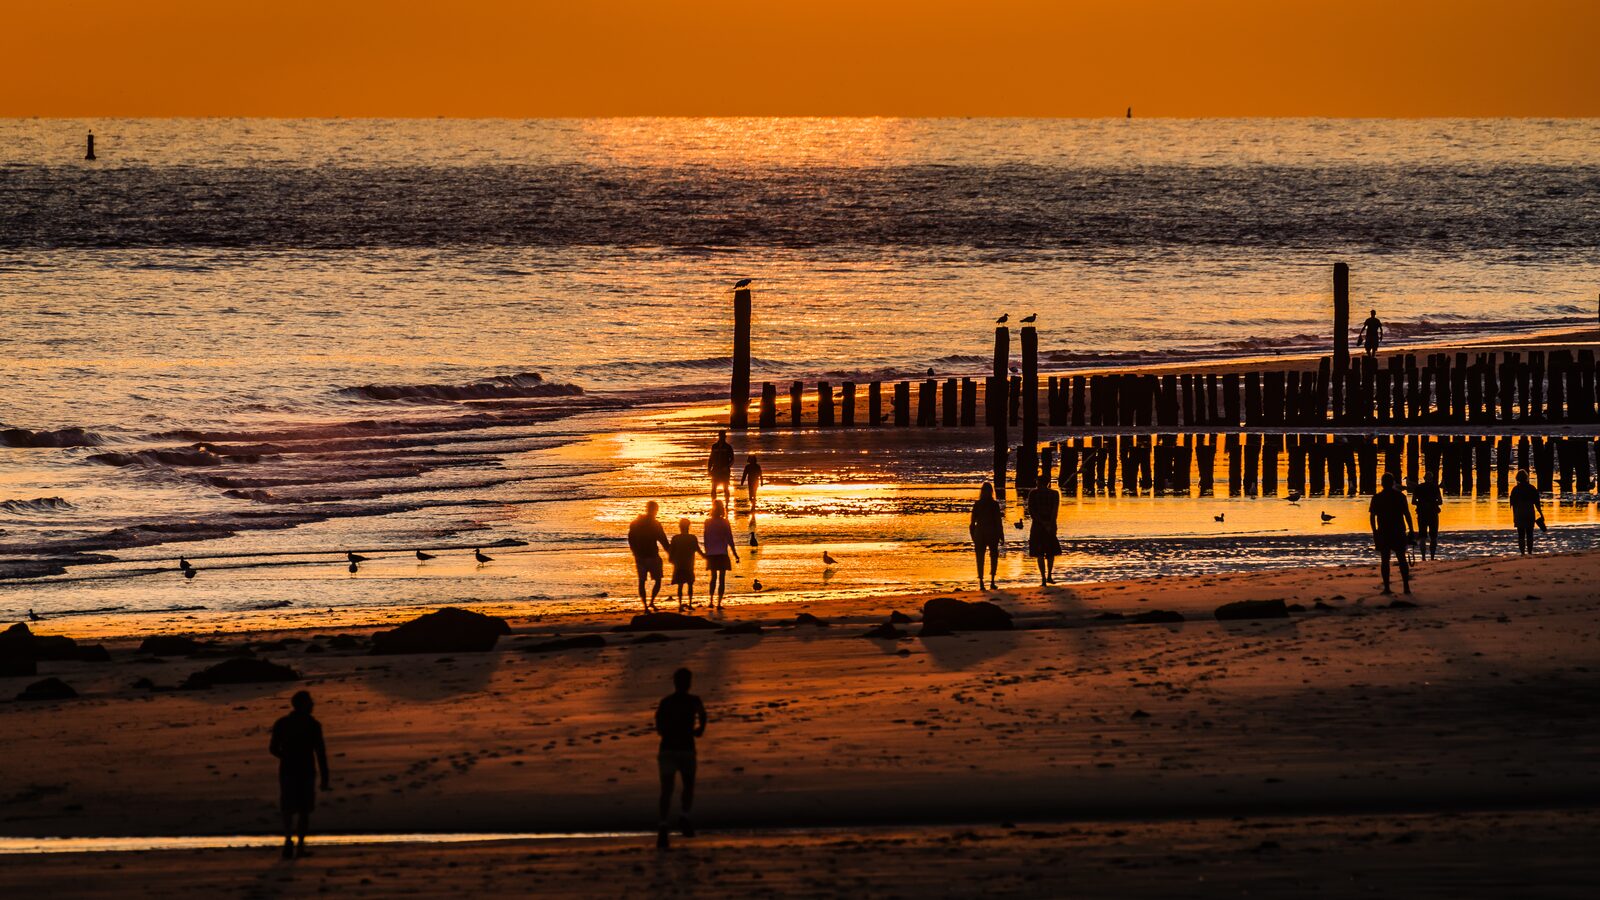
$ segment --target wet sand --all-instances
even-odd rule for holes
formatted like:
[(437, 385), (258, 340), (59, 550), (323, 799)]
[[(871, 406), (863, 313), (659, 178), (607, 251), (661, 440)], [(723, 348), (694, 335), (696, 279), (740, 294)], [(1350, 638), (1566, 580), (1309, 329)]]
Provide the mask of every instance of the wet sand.
[[(1434, 562), (1420, 571), (1412, 608), (1391, 608), (1370, 566), (1106, 583), (999, 593), (992, 598), (1017, 616), (1018, 631), (935, 637), (877, 641), (861, 635), (895, 609), (916, 615), (923, 596), (831, 599), (731, 611), (726, 618), (762, 623), (760, 636), (681, 631), (653, 644), (609, 632), (624, 617), (580, 611), (512, 620), (515, 631), (494, 653), (383, 657), (292, 644), (260, 654), (298, 669), (302, 683), (156, 693), (130, 687), (137, 677), (170, 686), (213, 660), (151, 661), (116, 643), (111, 664), (42, 663), (41, 674), (67, 679), (84, 697), (60, 704), (0, 703), (10, 765), (0, 772), (0, 833), (11, 836), (272, 833), (275, 767), (265, 752), (266, 731), (295, 688), (312, 690), (329, 737), (335, 789), (322, 798), (315, 827), (330, 832), (552, 832), (637, 830), (652, 827), (655, 777), (649, 715), (677, 665), (692, 666), (713, 720), (703, 745), (698, 823), (736, 859), (762, 860), (764, 841), (812, 841), (814, 837), (715, 838), (720, 829), (849, 828), (1048, 822), (1212, 820), (1185, 828), (1200, 841), (1220, 840), (1230, 817), (1312, 817), (1330, 842), (1368, 831), (1378, 815), (1465, 815), (1464, 834), (1496, 830), (1479, 813), (1514, 809), (1593, 840), (1600, 784), (1592, 727), (1600, 707), (1599, 553)], [(1288, 619), (1219, 623), (1209, 615), (1220, 602), (1278, 597), (1308, 607)], [(528, 850), (540, 859), (634, 854), (647, 877), (653, 850), (604, 843)], [(915, 860), (947, 844), (942, 832), (920, 831), (903, 849), (862, 851), (864, 860)], [(519, 648), (554, 637), (603, 633), (606, 648), (529, 654)], [(393, 858), (397, 851), (328, 848), (319, 864), (353, 876), (348, 860)], [(1009, 852), (1071, 858), (1071, 844), (1034, 846), (1008, 832), (990, 839)], [(1346, 878), (1334, 857), (1308, 854), (1295, 865), (1319, 883)], [(509, 851), (450, 848), (418, 854), (441, 865)], [(1136, 624), (1123, 617), (1158, 608), (1183, 613), (1184, 623)], [(270, 858), (258, 852), (235, 878), (272, 879)], [(1465, 836), (1440, 853), (1465, 865), (1479, 853)], [(46, 880), (62, 863), (4, 867)], [(789, 624), (804, 609), (834, 623), (828, 628)], [(1106, 858), (1140, 858), (1104, 845)], [(8, 694), (28, 679), (3, 679)]]

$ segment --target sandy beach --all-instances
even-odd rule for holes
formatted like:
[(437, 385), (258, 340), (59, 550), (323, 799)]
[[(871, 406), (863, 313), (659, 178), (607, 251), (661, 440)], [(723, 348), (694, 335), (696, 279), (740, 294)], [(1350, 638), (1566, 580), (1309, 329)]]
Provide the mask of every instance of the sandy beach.
[[(1427, 851), (1469, 866), (1473, 840), (1507, 841), (1501, 819), (1593, 838), (1600, 779), (1593, 740), (1600, 605), (1590, 586), (1600, 570), (1600, 553), (1425, 563), (1407, 608), (1382, 595), (1372, 566), (1094, 584), (1001, 592), (991, 598), (1015, 616), (1016, 630), (935, 637), (863, 638), (894, 610), (916, 617), (925, 594), (773, 605), (729, 612), (726, 620), (760, 624), (761, 634), (672, 631), (663, 640), (610, 631), (627, 617), (576, 612), (514, 619), (493, 653), (370, 657), (362, 648), (306, 653), (329, 642), (307, 631), (230, 635), (224, 641), (297, 669), (300, 682), (164, 692), (131, 687), (140, 677), (166, 688), (214, 660), (155, 660), (113, 640), (111, 663), (41, 663), (81, 692), (74, 702), (0, 705), (10, 758), (30, 761), (0, 773), (0, 831), (12, 837), (271, 834), (276, 822), (266, 731), (294, 688), (312, 690), (328, 735), (335, 779), (314, 820), (317, 831), (346, 833), (637, 832), (653, 825), (654, 775), (650, 712), (676, 666), (691, 666), (713, 719), (703, 743), (698, 818), (706, 838), (679, 842), (704, 866), (765, 871), (770, 856), (848, 858), (838, 877), (883, 878), (882, 867), (939, 856), (952, 844), (1002, 848), (1020, 861), (1068, 860), (1066, 887), (1159, 859), (1159, 844), (1196, 842), (1190, 880), (1222, 864), (1211, 852), (1249, 859), (1239, 882), (1293, 893), (1275, 854), (1241, 857), (1238, 817), (1322, 844), (1376, 831), (1426, 834)], [(388, 850), (329, 847), (314, 863), (321, 876), (282, 872), (264, 850), (9, 858), (3, 879), (38, 888), (120, 864), (148, 871), (175, 890), (272, 885), (312, 890), (326, 882), (384, 892), (351, 877), (359, 868), (421, 867), (441, 892), (470, 885), (514, 892), (516, 881), (475, 882), (482, 864), (515, 856), (558, 885), (605, 861), (648, 880), (655, 852), (644, 838)], [(1306, 608), (1288, 618), (1218, 623), (1212, 610), (1239, 599), (1280, 599)], [(606, 647), (530, 654), (525, 646), (588, 633), (605, 637)], [(1348, 865), (1347, 855), (1305, 853), (1292, 868)], [(817, 870), (799, 866), (773, 877), (804, 892)], [(1391, 848), (1371, 866), (1374, 879), (1412, 854)], [(1156, 610), (1180, 613), (1185, 621), (1143, 625), (1132, 618)], [(878, 829), (916, 826), (902, 844)], [(793, 624), (800, 611), (822, 618), (828, 627)], [(1137, 878), (1157, 894), (1177, 883)], [(980, 826), (970, 840), (941, 829)]]

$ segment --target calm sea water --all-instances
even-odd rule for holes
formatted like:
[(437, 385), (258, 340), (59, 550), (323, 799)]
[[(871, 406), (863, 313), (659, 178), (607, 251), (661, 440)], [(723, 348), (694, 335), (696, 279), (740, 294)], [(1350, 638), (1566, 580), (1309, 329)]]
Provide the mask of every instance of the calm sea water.
[[(1499, 332), (1593, 321), (1600, 270), (1600, 121), (1005, 121), (861, 120), (277, 121), (245, 120), (0, 120), (0, 428), (0, 560), (12, 568), (78, 552), (143, 557), (399, 540), (531, 540), (535, 546), (604, 546), (613, 523), (589, 509), (530, 527), (507, 511), (584, 495), (666, 491), (623, 453), (558, 453), (618, 427), (627, 406), (715, 394), (726, 377), (733, 280), (755, 277), (757, 377), (980, 369), (996, 313), (1038, 313), (1051, 364), (1266, 351), (1326, 344), (1330, 263), (1349, 261), (1356, 304), (1377, 307), (1398, 337)], [(9, 585), (13, 605), (93, 603), (82, 594)], [(80, 159), (88, 128), (97, 134), (98, 162)], [(117, 604), (159, 603), (155, 591)]]

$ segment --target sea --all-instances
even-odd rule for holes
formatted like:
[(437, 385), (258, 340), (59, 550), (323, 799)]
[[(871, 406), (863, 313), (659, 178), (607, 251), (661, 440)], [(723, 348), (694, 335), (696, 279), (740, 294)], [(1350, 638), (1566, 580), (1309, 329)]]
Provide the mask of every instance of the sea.
[[(0, 119), (0, 616), (197, 610), (224, 620), (233, 610), (378, 606), (449, 600), (630, 602), (634, 584), (619, 537), (644, 497), (666, 497), (671, 517), (705, 514), (694, 473), (706, 434), (674, 427), (679, 411), (725, 398), (731, 351), (732, 283), (753, 278), (755, 379), (876, 378), (983, 371), (996, 316), (1037, 314), (1045, 370), (1309, 351), (1329, 344), (1331, 264), (1348, 262), (1357, 321), (1377, 309), (1393, 343), (1496, 335), (1593, 325), (1600, 282), (1600, 120), (682, 119), (528, 120)], [(958, 585), (968, 569), (962, 510), (987, 464), (979, 454), (850, 454), (784, 471), (777, 445), (759, 562), (745, 564), (735, 589), (763, 576), (776, 596)], [(1236, 510), (1245, 527), (1215, 534), (1209, 513), (1181, 498), (1106, 498), (1063, 516), (1073, 576), (1103, 577), (1357, 559), (1359, 506), (1343, 544), (1318, 522)], [(811, 562), (824, 545), (846, 560), (826, 577)], [(1482, 509), (1465, 516), (1491, 532), (1505, 523)], [(469, 548), (498, 546), (494, 563), (476, 564)], [(175, 574), (180, 555), (201, 569), (194, 579)], [(344, 551), (375, 557), (349, 573)], [(1592, 509), (1568, 517), (1586, 530)]]

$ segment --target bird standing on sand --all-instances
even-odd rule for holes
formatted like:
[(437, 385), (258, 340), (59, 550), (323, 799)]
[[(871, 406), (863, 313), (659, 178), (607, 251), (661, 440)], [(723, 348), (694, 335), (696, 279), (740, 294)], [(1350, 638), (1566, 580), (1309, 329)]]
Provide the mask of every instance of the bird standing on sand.
[(435, 555), (419, 550), (415, 552), (416, 557), (419, 562), (423, 562), (434, 559)]
[(1009, 320), (1009, 314), (1007, 313), (1002, 315), (996, 319), (996, 324), (1006, 324)]
[(830, 555), (828, 551), (824, 550), (822, 556), (825, 565), (832, 566), (837, 564), (837, 560)]
[(179, 569), (185, 572), (191, 571), (194, 568), (185, 557), (180, 557), (179, 564)]
[(42, 621), (41, 617), (30, 607), (27, 614), (29, 620), (35, 622)]
[(1297, 491), (1294, 491), (1287, 495), (1286, 500), (1291, 503), (1297, 503), (1302, 499), (1303, 494)]
[(1329, 514), (1324, 511), (1320, 513), (1320, 517), (1323, 524), (1330, 522), (1336, 518), (1336, 516)]
[(193, 579), (197, 573), (197, 569), (191, 566), (182, 570), (183, 572), (183, 576), (187, 579)]
[(1219, 514), (1214, 516), (1214, 521), (1221, 523), (1225, 521), (1225, 513), (1223, 514)]
[(752, 283), (753, 279), (751, 278), (743, 278), (735, 283), (734, 288), (736, 290), (742, 289), (747, 287)]
[(368, 560), (368, 557), (353, 553), (347, 551), (347, 559), (350, 563), (357, 564)]
[(1037, 319), (1037, 314), (1033, 313), (1020, 320), (1024, 324), (1028, 324), (1035, 323)]
[(758, 592), (763, 590), (762, 582), (758, 579), (754, 579), (752, 582), (752, 589)]
[(483, 554), (480, 548), (474, 548), (474, 559), (480, 564), (486, 563), (493, 560), (493, 558)]

